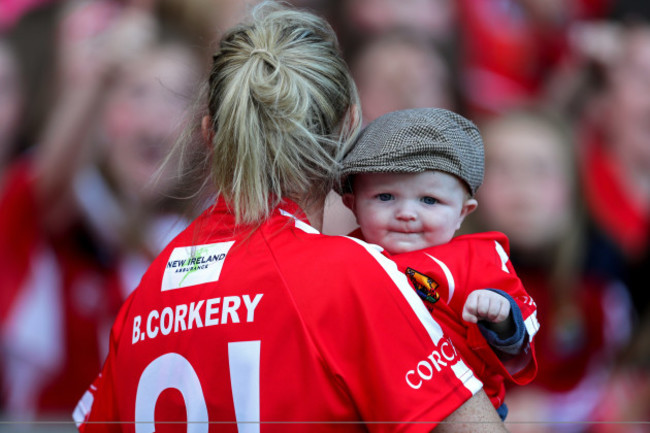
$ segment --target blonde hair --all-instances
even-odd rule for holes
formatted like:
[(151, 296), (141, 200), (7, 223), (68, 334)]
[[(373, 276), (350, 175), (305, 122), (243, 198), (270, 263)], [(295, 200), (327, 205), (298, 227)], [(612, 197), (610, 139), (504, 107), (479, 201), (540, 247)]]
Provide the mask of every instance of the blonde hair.
[(332, 188), (340, 170), (339, 162), (358, 133), (360, 116), (357, 91), (350, 73), (341, 55), (334, 31), (325, 20), (309, 13), (287, 8), (274, 2), (265, 2), (253, 9), (252, 23), (236, 26), (222, 37), (209, 77), (208, 107), (213, 135), (211, 146), (213, 158), (210, 175), (217, 192), (229, 203), (239, 224), (260, 224), (284, 198), (291, 198), (304, 207), (321, 202)]

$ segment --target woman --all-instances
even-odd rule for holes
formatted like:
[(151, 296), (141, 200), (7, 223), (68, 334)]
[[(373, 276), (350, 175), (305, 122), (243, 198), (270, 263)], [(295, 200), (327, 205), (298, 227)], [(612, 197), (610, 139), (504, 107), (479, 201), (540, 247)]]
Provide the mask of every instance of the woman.
[(255, 9), (253, 24), (238, 26), (223, 36), (209, 78), (208, 114), (202, 121), (202, 133), (208, 144), (212, 181), (218, 199), (162, 252), (121, 310), (113, 328), (109, 356), (99, 377), (81, 400), (74, 415), (82, 432), (158, 430), (165, 422), (187, 422), (191, 431), (270, 431), (391, 430), (428, 431), (445, 418), (438, 431), (504, 431), (478, 383), (394, 264), (360, 241), (321, 235), (323, 201), (336, 176), (338, 161), (358, 131), (357, 94), (350, 74), (340, 55), (332, 29), (318, 17), (267, 3)]

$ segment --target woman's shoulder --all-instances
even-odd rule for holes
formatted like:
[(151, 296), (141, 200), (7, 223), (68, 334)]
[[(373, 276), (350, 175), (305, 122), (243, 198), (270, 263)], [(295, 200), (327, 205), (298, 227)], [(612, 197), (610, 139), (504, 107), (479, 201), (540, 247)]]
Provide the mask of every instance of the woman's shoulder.
[(268, 244), (278, 262), (283, 267), (288, 263), (326, 279), (337, 278), (354, 279), (358, 276), (364, 274), (365, 278), (374, 280), (382, 277), (374, 274), (387, 274), (382, 269), (389, 271), (397, 266), (383, 254), (382, 248), (351, 237), (341, 236), (324, 235), (317, 232), (311, 233), (288, 231), (284, 237), (280, 237)]
[(369, 244), (361, 240), (352, 237), (344, 236), (326, 235), (318, 233), (311, 233), (304, 236), (294, 245), (303, 252), (303, 257), (317, 257), (320, 262), (327, 262), (340, 264), (341, 266), (366, 261), (376, 262), (378, 256), (384, 257), (382, 253), (383, 249), (376, 245)]

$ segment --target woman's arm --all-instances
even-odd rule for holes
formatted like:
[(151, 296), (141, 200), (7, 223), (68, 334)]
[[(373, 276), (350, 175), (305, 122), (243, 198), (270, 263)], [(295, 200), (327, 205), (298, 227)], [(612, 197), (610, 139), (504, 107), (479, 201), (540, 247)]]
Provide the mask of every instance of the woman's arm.
[(508, 431), (495, 410), (484, 391), (480, 390), (450, 415), (433, 430), (436, 433), (502, 433)]

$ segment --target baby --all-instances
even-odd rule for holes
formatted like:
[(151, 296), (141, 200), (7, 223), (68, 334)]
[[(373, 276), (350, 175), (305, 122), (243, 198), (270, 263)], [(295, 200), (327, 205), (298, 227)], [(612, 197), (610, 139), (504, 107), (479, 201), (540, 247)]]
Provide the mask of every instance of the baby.
[[(354, 213), (361, 228), (351, 234), (382, 247), (405, 273), (433, 316), (447, 326), (454, 345), (484, 384), (485, 390), (503, 420), (508, 413), (504, 401), (506, 380), (522, 385), (530, 382), (535, 376), (537, 369), (532, 339), (538, 328), (535, 304), (525, 291), (508, 258), (509, 244), (504, 234), (493, 232), (454, 237), (465, 217), (475, 209), (478, 203), (474, 196), (483, 179), (484, 163), (483, 143), (478, 129), (472, 122), (457, 114), (443, 109), (426, 108), (397, 111), (381, 116), (366, 127), (343, 162), (342, 199)], [(406, 379), (416, 388), (428, 376), (419, 371)]]

